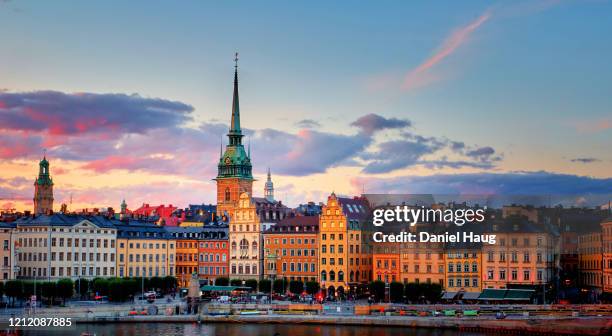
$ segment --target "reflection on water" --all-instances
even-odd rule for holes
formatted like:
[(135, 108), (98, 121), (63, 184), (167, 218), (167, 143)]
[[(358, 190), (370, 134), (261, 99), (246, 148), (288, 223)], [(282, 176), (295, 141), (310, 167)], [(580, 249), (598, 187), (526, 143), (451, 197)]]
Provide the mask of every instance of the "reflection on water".
[[(164, 323), (121, 323), (117, 324), (80, 324), (71, 329), (63, 330), (28, 331), (23, 334), (35, 336), (41, 335), (60, 336), (79, 336), (85, 332), (99, 336), (138, 336), (142, 335), (151, 336), (161, 335), (176, 336), (214, 335), (233, 336), (247, 336), (258, 335), (273, 336), (277, 333), (281, 336), (313, 336), (317, 335), (330, 336), (393, 336), (402, 335), (431, 336), (436, 335), (445, 336), (456, 335), (458, 331), (435, 329), (420, 329), (385, 327), (341, 326), (331, 326), (284, 324), (241, 324), (235, 323), (231, 324), (221, 323), (212, 324)], [(462, 333), (462, 335), (483, 335), (476, 333)]]

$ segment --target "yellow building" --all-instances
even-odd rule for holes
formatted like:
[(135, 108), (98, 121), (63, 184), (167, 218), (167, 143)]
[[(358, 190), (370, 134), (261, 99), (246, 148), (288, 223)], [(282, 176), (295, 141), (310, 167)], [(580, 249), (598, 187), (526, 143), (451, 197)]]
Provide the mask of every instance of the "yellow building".
[(603, 267), (602, 234), (600, 230), (599, 232), (590, 232), (579, 235), (578, 240), (578, 249), (580, 277), (579, 279), (581, 287), (588, 289), (594, 290), (596, 294), (600, 294), (603, 286), (602, 280), (603, 276)]
[(117, 225), (117, 255), (116, 262), (119, 277), (154, 277), (175, 276), (175, 266), (176, 242), (163, 227), (150, 224), (143, 224), (135, 222), (130, 222), (130, 224), (121, 225)]
[(0, 250), (0, 279), (7, 280), (14, 279), (15, 275), (14, 262), (14, 247), (13, 232), (15, 225), (8, 223), (0, 223), (0, 244), (2, 244), (2, 248)]
[(609, 295), (612, 294), (612, 217), (609, 218), (603, 221), (601, 225), (602, 229), (602, 238), (603, 260), (603, 291)]
[(371, 246), (363, 228), (368, 216), (369, 208), (368, 202), (363, 198), (338, 198), (333, 192), (328, 198), (327, 204), (323, 206), (320, 218), (319, 261), (319, 278), (322, 288), (326, 289), (328, 295), (334, 295), (338, 292), (354, 291), (366, 284), (372, 279), (372, 257)]
[(245, 192), (240, 195), (237, 207), (228, 210), (230, 219), (229, 230), (230, 254), (230, 278), (243, 280), (252, 279), (260, 279), (263, 273), (263, 257), (262, 236), (259, 218), (256, 207), (249, 194)]
[(541, 289), (543, 284), (553, 282), (554, 264), (554, 254), (555, 239), (550, 230), (546, 228), (544, 224), (534, 223), (525, 216), (511, 215), (506, 218), (493, 221), (485, 234), (496, 234), (496, 244), (483, 244), (483, 287), (502, 289), (512, 287), (531, 288), (536, 290)]

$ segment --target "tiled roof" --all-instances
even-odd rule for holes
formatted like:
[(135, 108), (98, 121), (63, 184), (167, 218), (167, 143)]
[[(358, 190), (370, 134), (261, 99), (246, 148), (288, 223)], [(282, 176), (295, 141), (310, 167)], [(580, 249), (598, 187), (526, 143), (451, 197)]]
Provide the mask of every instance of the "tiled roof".
[(346, 215), (347, 219), (352, 220), (363, 221), (367, 220), (370, 215), (370, 209), (368, 201), (364, 198), (348, 198), (338, 197), (339, 204), (343, 207), (343, 213)]

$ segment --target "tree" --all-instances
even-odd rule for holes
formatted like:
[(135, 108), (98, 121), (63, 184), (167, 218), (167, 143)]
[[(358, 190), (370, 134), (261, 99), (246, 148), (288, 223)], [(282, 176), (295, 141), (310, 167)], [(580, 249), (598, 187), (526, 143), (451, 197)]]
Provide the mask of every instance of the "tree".
[(4, 293), (4, 282), (0, 281), (0, 296), (1, 298)]
[(369, 287), (370, 294), (374, 296), (377, 301), (381, 301), (384, 299), (385, 293), (385, 284), (383, 281), (377, 280), (375, 281), (370, 282)]
[(39, 284), (38, 285), (40, 289), (40, 296), (46, 298), (51, 306), (54, 302), (54, 298), (56, 297), (57, 293), (57, 286), (56, 282), (47, 281)]
[(160, 291), (163, 289), (164, 285), (164, 279), (156, 276), (157, 277), (154, 277), (150, 278), (148, 284), (150, 289), (156, 291)]
[(413, 303), (418, 302), (419, 299), (422, 294), (422, 288), (420, 284), (414, 283), (407, 283), (405, 287), (405, 295), (408, 300)]
[(402, 302), (403, 300), (404, 290), (404, 286), (402, 283), (398, 282), (392, 282), (390, 285), (389, 290), (389, 294), (391, 302), (397, 303), (398, 302)]
[(294, 280), (289, 282), (289, 289), (291, 293), (298, 295), (302, 293), (304, 288), (304, 284), (300, 281)]
[(93, 288), (96, 295), (102, 296), (106, 296), (108, 293), (108, 280), (104, 278), (95, 278), (93, 281)]
[(122, 302), (127, 300), (129, 296), (128, 292), (129, 288), (127, 288), (126, 283), (130, 281), (130, 280), (118, 278), (114, 278), (109, 281), (108, 286), (108, 292), (109, 300), (115, 302)]
[(162, 288), (165, 294), (166, 293), (175, 292), (178, 282), (176, 278), (172, 276), (167, 276), (163, 278), (163, 288)]
[(275, 293), (285, 294), (286, 290), (287, 290), (288, 286), (287, 280), (284, 278), (282, 279), (278, 279), (274, 280), (273, 284), (273, 288)]
[(423, 295), (427, 301), (432, 302), (436, 302), (440, 299), (442, 292), (442, 286), (439, 284), (431, 283), (433, 284), (426, 284), (425, 289), (424, 287)]
[(271, 280), (267, 279), (263, 279), (259, 281), (259, 291), (263, 292), (264, 293), (270, 293), (272, 284)]
[(80, 278), (76, 281), (77, 292), (78, 290), (79, 295), (81, 298), (90, 296), (89, 295), (90, 289), (90, 282), (88, 279)]
[(62, 298), (64, 306), (66, 302), (66, 299), (68, 299), (72, 297), (74, 293), (74, 284), (72, 280), (68, 278), (64, 278), (66, 279), (60, 279), (57, 283), (57, 296)]
[(258, 283), (256, 279), (247, 279), (245, 283), (246, 286), (251, 288), (254, 292), (255, 290), (256, 292)]
[(318, 282), (314, 281), (308, 281), (310, 282), (306, 282), (305, 287), (306, 292), (311, 295), (314, 295), (319, 292), (320, 288), (320, 286)]
[(4, 287), (4, 291), (7, 296), (8, 297), (12, 299), (12, 302), (14, 306), (15, 300), (16, 298), (20, 298), (23, 296), (23, 292), (22, 281), (20, 280), (10, 280), (6, 282)]
[(242, 286), (242, 280), (238, 279), (231, 279), (230, 283), (232, 287), (233, 286)]
[(225, 277), (219, 277), (221, 278), (216, 278), (214, 284), (217, 286), (228, 286), (229, 284), (229, 278)]

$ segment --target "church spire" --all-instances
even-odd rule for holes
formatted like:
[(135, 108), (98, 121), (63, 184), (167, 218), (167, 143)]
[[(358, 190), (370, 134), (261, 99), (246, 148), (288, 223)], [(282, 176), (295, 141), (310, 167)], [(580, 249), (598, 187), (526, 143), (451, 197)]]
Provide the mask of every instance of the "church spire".
[(235, 62), (235, 66), (234, 83), (233, 94), (232, 111), (230, 128), (228, 136), (230, 139), (230, 145), (240, 145), (241, 143), (242, 134), (240, 124), (240, 116), (238, 82), (238, 71), (237, 73), (238, 65), (238, 54), (236, 51), (234, 60)]
[(264, 191), (264, 197), (270, 202), (275, 202), (274, 197), (274, 190), (273, 183), (271, 179), (271, 174), (270, 169), (268, 166), (267, 176), (267, 180), (265, 184)]

